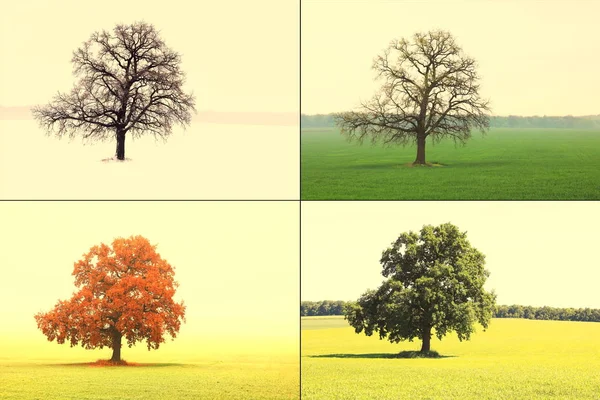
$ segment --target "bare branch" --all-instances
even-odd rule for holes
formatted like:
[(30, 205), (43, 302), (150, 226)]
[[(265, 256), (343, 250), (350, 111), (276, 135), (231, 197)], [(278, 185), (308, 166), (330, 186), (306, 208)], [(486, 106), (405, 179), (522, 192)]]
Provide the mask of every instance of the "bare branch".
[[(384, 80), (380, 90), (369, 102), (364, 102), (359, 110), (337, 114), (335, 119), (342, 132), (350, 140), (356, 140), (361, 143), (368, 137), (374, 143), (380, 142), (387, 145), (417, 143), (424, 147), (425, 138), (431, 136), (434, 141), (438, 141), (445, 137), (451, 138), (457, 142), (464, 143), (469, 139), (471, 130), (477, 128), (484, 132), (489, 126), (489, 102), (482, 100), (479, 94), (479, 77), (476, 70), (476, 62), (464, 54), (449, 32), (442, 31), (433, 31), (415, 34), (411, 42), (404, 39), (394, 40), (382, 54), (374, 59), (373, 66), (378, 79)], [(424, 148), (421, 160), (424, 164)]]
[(73, 137), (79, 134), (91, 140), (114, 139), (115, 134), (131, 132), (134, 137), (149, 133), (157, 137), (165, 138), (170, 135), (174, 124), (188, 125), (191, 120), (191, 113), (196, 111), (194, 95), (184, 93), (182, 88), (186, 76), (180, 68), (181, 56), (167, 47), (153, 26), (142, 21), (129, 25), (117, 25), (112, 32), (96, 32), (73, 53), (73, 72), (79, 79), (74, 88), (69, 94), (58, 94), (49, 105), (34, 107), (33, 115), (48, 133), (55, 132), (58, 137), (66, 135)]

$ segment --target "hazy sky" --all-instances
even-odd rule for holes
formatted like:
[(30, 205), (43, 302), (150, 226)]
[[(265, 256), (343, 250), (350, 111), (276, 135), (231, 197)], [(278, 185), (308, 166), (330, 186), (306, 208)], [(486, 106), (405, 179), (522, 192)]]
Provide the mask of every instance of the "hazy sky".
[(425, 224), (438, 225), (447, 221), (457, 225), (461, 231), (467, 231), (467, 237), (471, 244), (486, 255), (486, 267), (491, 273), (485, 288), (497, 290), (499, 304), (515, 304), (541, 306), (600, 308), (600, 298), (598, 291), (600, 272), (597, 254), (600, 219), (600, 202), (302, 202), (302, 262), (301, 295), (303, 300), (356, 300), (365, 290), (377, 288), (382, 281), (380, 260), (381, 254), (401, 233), (409, 230), (418, 231)]
[(48, 102), (56, 92), (70, 90), (74, 83), (71, 60), (72, 52), (88, 39), (93, 32), (104, 29), (111, 30), (118, 23), (130, 23), (143, 19), (155, 26), (168, 46), (182, 55), (182, 68), (187, 74), (186, 88), (197, 96), (197, 110), (290, 112), (299, 110), (299, 9), (297, 0), (274, 0), (198, 2), (184, 0), (156, 1), (134, 1), (108, 0), (100, 2), (73, 0), (20, 0), (4, 2), (0, 16), (0, 106), (34, 105)]
[(2, 272), (0, 283), (0, 317), (3, 333), (35, 333), (37, 329), (33, 317), (35, 313), (51, 309), (58, 299), (68, 299), (75, 289), (72, 273), (74, 263), (94, 245), (112, 242), (113, 238), (140, 234), (156, 245), (160, 255), (175, 267), (175, 276), (180, 285), (175, 298), (185, 300), (187, 321), (181, 331), (204, 334), (216, 333), (247, 338), (251, 336), (278, 336), (296, 340), (298, 335), (299, 249), (298, 204), (290, 202), (13, 202), (0, 202), (0, 265)]
[(356, 108), (362, 100), (369, 99), (379, 87), (371, 68), (372, 60), (384, 50), (392, 39), (412, 37), (414, 33), (437, 29), (449, 30), (466, 53), (478, 61), (481, 79), (481, 95), (491, 100), (492, 112), (497, 115), (587, 115), (600, 113), (600, 103), (597, 95), (600, 91), (600, 77), (598, 73), (600, 62), (600, 32), (598, 21), (600, 2), (596, 0), (546, 1), (522, 0), (469, 0), (384, 1), (368, 0), (303, 0), (301, 30), (302, 112), (308, 114), (342, 111)]

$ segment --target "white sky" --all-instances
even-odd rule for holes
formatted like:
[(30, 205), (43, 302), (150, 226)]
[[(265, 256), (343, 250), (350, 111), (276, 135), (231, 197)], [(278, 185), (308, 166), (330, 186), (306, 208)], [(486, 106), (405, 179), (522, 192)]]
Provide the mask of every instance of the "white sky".
[(296, 340), (298, 333), (299, 266), (299, 204), (289, 202), (0, 202), (0, 266), (2, 274), (0, 281), (0, 317), (3, 332), (28, 334), (37, 330), (33, 314), (51, 309), (58, 299), (68, 299), (75, 289), (72, 276), (73, 264), (94, 245), (111, 242), (114, 237), (140, 234), (156, 245), (160, 255), (175, 267), (175, 278), (180, 284), (175, 298), (185, 300), (187, 322), (181, 330), (190, 333), (217, 333), (240, 337), (257, 336), (278, 336)]
[(492, 112), (497, 115), (587, 115), (600, 113), (600, 105), (597, 95), (600, 91), (600, 77), (598, 73), (600, 62), (600, 0), (550, 0), (546, 1), (526, 0), (428, 0), (422, 1), (340, 0), (302, 0), (302, 30), (301, 59), (302, 89), (301, 109), (304, 114), (326, 113), (349, 110), (358, 106), (361, 100), (369, 99), (379, 87), (371, 68), (372, 60), (384, 50), (392, 39), (412, 37), (414, 33), (437, 29), (450, 30), (466, 54), (478, 60), (481, 81), (481, 95), (491, 100)]
[(498, 304), (515, 304), (540, 306), (600, 308), (598, 285), (600, 281), (600, 266), (597, 255), (600, 220), (600, 202), (302, 202), (301, 296), (303, 300), (356, 300), (365, 290), (377, 288), (383, 279), (379, 262), (382, 253), (403, 231), (418, 231), (425, 224), (438, 225), (447, 221), (457, 225), (461, 231), (467, 231), (467, 237), (471, 244), (486, 255), (486, 267), (491, 273), (486, 284), (488, 290), (495, 289), (498, 295)]
[(155, 26), (168, 46), (182, 55), (182, 68), (187, 74), (186, 91), (193, 91), (197, 99), (197, 110), (268, 112), (292, 112), (298, 110), (299, 87), (299, 8), (297, 0), (234, 0), (213, 2), (180, 0), (161, 1), (155, 0), (139, 1), (106, 0), (101, 2), (74, 0), (21, 0), (2, 3), (0, 16), (0, 106), (25, 106), (47, 103), (57, 91), (69, 91), (74, 83), (71, 60), (72, 54), (95, 30), (111, 30), (118, 23), (131, 23), (141, 19)]

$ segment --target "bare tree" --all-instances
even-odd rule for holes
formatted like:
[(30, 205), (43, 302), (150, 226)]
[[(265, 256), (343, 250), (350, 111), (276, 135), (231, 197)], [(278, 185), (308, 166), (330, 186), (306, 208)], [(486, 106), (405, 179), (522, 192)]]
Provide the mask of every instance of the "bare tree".
[(189, 125), (192, 111), (196, 112), (194, 96), (183, 92), (182, 87), (185, 77), (179, 66), (181, 59), (180, 55), (168, 48), (160, 38), (158, 31), (151, 25), (141, 21), (130, 25), (117, 25), (111, 33), (105, 31), (93, 33), (88, 41), (73, 53), (74, 74), (80, 78), (69, 94), (58, 93), (50, 104), (33, 108), (33, 116), (50, 135), (54, 130), (59, 138), (67, 134), (71, 139), (80, 132), (84, 139), (101, 140), (116, 138), (116, 157), (120, 160), (125, 160), (125, 137), (128, 133), (135, 138), (147, 133), (165, 139), (172, 133), (173, 124)]
[(357, 140), (362, 143), (365, 138), (370, 136), (372, 143), (382, 142), (387, 145), (417, 143), (417, 154), (414, 164), (422, 165), (426, 164), (425, 153), (426, 138), (430, 137), (435, 143), (446, 137), (451, 137), (458, 143), (464, 144), (471, 136), (471, 129), (478, 128), (483, 132), (489, 127), (488, 102), (480, 98), (475, 59), (465, 56), (450, 33), (443, 31), (432, 31), (427, 33), (416, 33), (411, 43), (404, 39), (392, 41), (382, 55), (374, 59), (373, 68), (377, 73), (377, 78), (383, 80), (383, 84), (379, 92), (369, 101), (363, 102), (361, 110), (336, 114), (335, 119), (343, 134), (351, 140)]

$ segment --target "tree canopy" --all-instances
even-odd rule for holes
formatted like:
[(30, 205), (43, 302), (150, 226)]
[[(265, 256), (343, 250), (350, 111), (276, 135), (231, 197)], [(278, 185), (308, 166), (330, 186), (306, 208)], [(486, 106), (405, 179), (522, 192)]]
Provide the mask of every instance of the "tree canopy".
[(85, 43), (72, 54), (73, 71), (79, 80), (69, 94), (58, 93), (50, 104), (33, 108), (33, 114), (43, 128), (50, 133), (54, 131), (60, 137), (67, 135), (71, 138), (78, 134), (89, 140), (103, 140), (115, 138), (117, 142), (116, 157), (122, 161), (125, 157), (125, 136), (128, 132), (134, 138), (147, 133), (164, 139), (169, 136), (175, 123), (186, 125), (191, 122), (191, 112), (195, 110), (195, 101), (193, 95), (184, 93), (182, 86), (186, 76), (180, 68), (181, 56), (167, 47), (153, 26), (143, 22), (137, 22), (130, 25), (117, 25), (112, 33), (105, 31), (93, 33)]
[(383, 54), (376, 57), (372, 67), (377, 72), (377, 78), (383, 81), (381, 88), (371, 100), (363, 102), (359, 110), (340, 113), (335, 115), (336, 123), (350, 140), (354, 139), (361, 142), (369, 136), (373, 143), (381, 142), (387, 145), (417, 143), (417, 156), (413, 164), (426, 165), (425, 152), (425, 144), (428, 137), (435, 142), (449, 136), (458, 143), (464, 144), (471, 136), (471, 130), (478, 127), (483, 133), (489, 126), (489, 104), (479, 96), (479, 79), (475, 60), (465, 55), (449, 32), (439, 30), (425, 33), (416, 33), (411, 42), (405, 39), (393, 40)]
[(50, 341), (56, 340), (60, 345), (68, 341), (72, 347), (78, 344), (87, 349), (109, 347), (113, 349), (112, 362), (121, 362), (121, 339), (126, 338), (129, 347), (140, 341), (146, 341), (148, 349), (158, 349), (166, 333), (175, 338), (184, 319), (185, 309), (183, 302), (177, 303), (173, 299), (178, 284), (174, 279), (174, 268), (156, 252), (156, 246), (151, 245), (147, 239), (141, 236), (133, 236), (128, 238), (115, 238), (111, 246), (104, 244), (92, 247), (82, 259), (75, 263), (73, 273), (78, 289), (69, 300), (57, 302), (53, 309), (45, 313), (41, 312), (35, 315), (38, 327)]
[(397, 343), (405, 340), (412, 341), (417, 338), (422, 340), (421, 353), (430, 352), (430, 340), (433, 333), (440, 339), (453, 330), (460, 340), (469, 340), (476, 322), (487, 328), (494, 311), (495, 303), (495, 294), (482, 288), (490, 272), (484, 269), (485, 256), (469, 244), (465, 232), (460, 232), (456, 226), (447, 223), (439, 226), (425, 225), (418, 233), (411, 231), (401, 234), (391, 246), (383, 252), (380, 260), (383, 276), (387, 278), (377, 290), (368, 290), (355, 302), (346, 306), (346, 318), (357, 334), (363, 332), (368, 336), (378, 331), (380, 339), (387, 338), (390, 342)]

